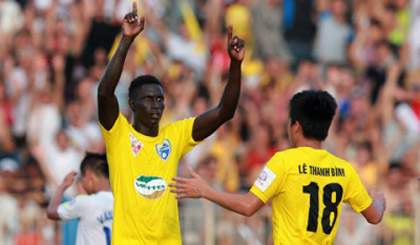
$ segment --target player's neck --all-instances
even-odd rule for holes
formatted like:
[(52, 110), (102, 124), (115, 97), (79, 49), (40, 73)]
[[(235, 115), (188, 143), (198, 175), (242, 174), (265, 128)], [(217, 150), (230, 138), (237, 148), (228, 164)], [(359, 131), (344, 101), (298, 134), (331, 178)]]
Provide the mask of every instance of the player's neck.
[(142, 134), (150, 137), (154, 137), (158, 136), (159, 130), (159, 125), (156, 125), (152, 127), (149, 127), (140, 123), (134, 122), (133, 127), (136, 131)]
[(315, 149), (319, 149), (321, 148), (321, 144), (322, 142), (318, 140), (314, 139), (308, 139), (303, 137), (296, 141), (296, 147), (310, 147)]
[(95, 194), (96, 193), (103, 191), (111, 191), (111, 186), (110, 188), (109, 180), (107, 179), (102, 179), (96, 183), (95, 188), (96, 186), (95, 190)]

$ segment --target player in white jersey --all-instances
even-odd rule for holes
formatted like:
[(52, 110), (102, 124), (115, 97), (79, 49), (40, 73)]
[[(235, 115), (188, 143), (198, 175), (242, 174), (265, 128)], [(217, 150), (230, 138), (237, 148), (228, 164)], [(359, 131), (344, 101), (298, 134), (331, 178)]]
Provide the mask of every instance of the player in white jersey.
[(83, 187), (88, 195), (80, 195), (67, 202), (61, 204), (63, 193), (73, 182), (78, 172), (73, 171), (68, 174), (56, 192), (49, 205), (47, 211), (47, 215), (50, 219), (66, 221), (79, 218), (76, 242), (77, 245), (86, 245), (90, 244), (97, 245), (109, 245), (111, 241), (111, 237), (113, 214), (113, 205), (114, 201), (109, 182), (109, 172), (105, 154), (87, 153), (81, 164), (80, 168), (81, 174), (80, 180)]

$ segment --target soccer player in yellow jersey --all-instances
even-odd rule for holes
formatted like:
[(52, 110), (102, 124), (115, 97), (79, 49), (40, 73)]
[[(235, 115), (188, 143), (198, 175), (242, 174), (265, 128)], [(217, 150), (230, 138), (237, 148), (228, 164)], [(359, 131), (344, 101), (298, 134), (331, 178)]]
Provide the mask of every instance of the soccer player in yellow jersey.
[(292, 148), (276, 153), (268, 162), (247, 194), (230, 194), (217, 191), (208, 186), (197, 173), (190, 169), (192, 179), (176, 177), (172, 179), (177, 182), (168, 185), (175, 188), (170, 192), (177, 192), (177, 199), (188, 198), (206, 198), (228, 209), (250, 217), (270, 199), (272, 199), (272, 213), (274, 244), (333, 244), (343, 203), (350, 204), (356, 212), (361, 212), (368, 222), (376, 224), (381, 221), (385, 208), (385, 200), (382, 193), (377, 193), (373, 187), (369, 196), (354, 168), (347, 162), (321, 149), (321, 143), (327, 136), (337, 105), (333, 97), (325, 91), (308, 90), (295, 94), (290, 102), (289, 127), (288, 126), (289, 141)]
[(123, 34), (118, 47), (115, 53), (107, 67), (98, 87), (98, 104), (99, 120), (105, 143), (109, 167), (111, 187), (114, 195), (114, 211), (112, 235), (112, 244), (116, 245), (159, 244), (182, 244), (178, 214), (178, 208), (175, 196), (167, 190), (167, 185), (171, 178), (176, 176), (179, 159), (201, 141), (210, 135), (221, 125), (233, 117), (239, 99), (241, 83), (241, 64), (244, 57), (244, 41), (236, 37), (232, 37), (232, 26), (229, 27), (227, 48), (231, 60), (228, 80), (219, 105), (196, 117), (175, 122), (159, 129), (159, 122), (165, 106), (164, 101), (164, 90), (162, 85), (156, 77), (149, 75), (139, 76), (132, 81), (129, 88), (129, 105), (133, 113), (133, 120), (132, 124), (120, 113), (117, 99), (114, 92), (120, 78), (124, 62), (130, 46), (138, 34), (143, 30), (145, 21), (143, 17), (137, 17), (137, 3), (133, 2), (133, 11), (125, 15), (122, 28)]

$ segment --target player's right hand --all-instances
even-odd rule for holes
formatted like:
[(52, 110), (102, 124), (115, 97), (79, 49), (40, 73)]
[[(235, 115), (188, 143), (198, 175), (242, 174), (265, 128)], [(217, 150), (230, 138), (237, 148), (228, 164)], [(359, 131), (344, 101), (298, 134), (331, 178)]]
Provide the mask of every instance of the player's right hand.
[(190, 168), (189, 167), (189, 172), (192, 177), (193, 178), (173, 177), (172, 179), (176, 183), (169, 183), (169, 187), (176, 188), (169, 191), (178, 195), (174, 198), (180, 199), (187, 198), (199, 198), (203, 197), (203, 193), (205, 190), (207, 185), (200, 175)]
[(139, 17), (137, 13), (137, 3), (133, 1), (133, 11), (126, 14), (123, 21), (123, 34), (125, 37), (134, 38), (144, 29), (145, 20), (144, 16)]
[(74, 179), (77, 174), (77, 172), (76, 171), (72, 171), (66, 175), (61, 185), (62, 188), (66, 189), (73, 183)]
[(376, 190), (376, 186), (373, 185), (370, 190), (369, 193), (369, 194), (373, 200), (375, 200), (379, 201), (381, 205), (382, 205), (384, 210), (386, 209), (386, 202), (384, 194), (381, 192), (377, 192)]

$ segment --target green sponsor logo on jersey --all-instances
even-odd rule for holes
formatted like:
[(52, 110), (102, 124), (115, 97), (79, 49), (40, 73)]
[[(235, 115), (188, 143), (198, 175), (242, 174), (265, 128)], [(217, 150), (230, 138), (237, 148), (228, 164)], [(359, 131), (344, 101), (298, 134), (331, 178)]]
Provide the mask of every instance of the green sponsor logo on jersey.
[(167, 187), (166, 181), (160, 177), (156, 176), (150, 176), (140, 175), (134, 182), (134, 187), (139, 194), (143, 197), (147, 199), (152, 200), (160, 198), (164, 193), (166, 191)]

